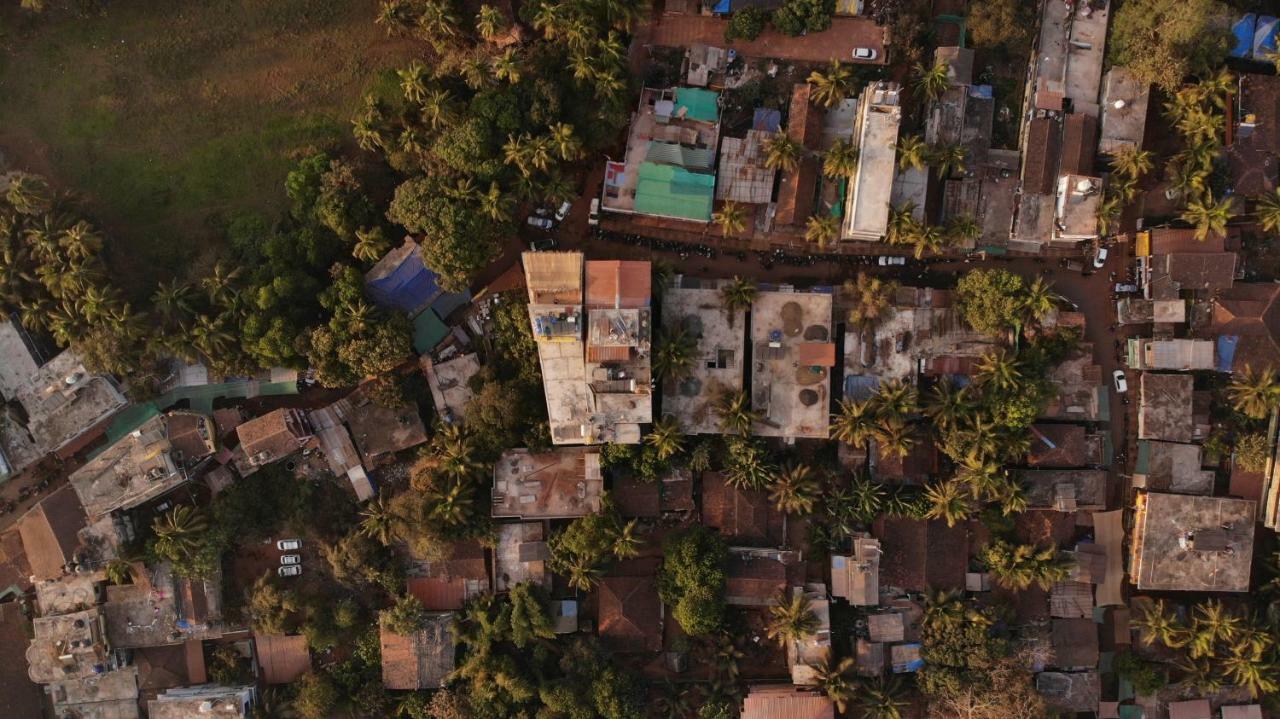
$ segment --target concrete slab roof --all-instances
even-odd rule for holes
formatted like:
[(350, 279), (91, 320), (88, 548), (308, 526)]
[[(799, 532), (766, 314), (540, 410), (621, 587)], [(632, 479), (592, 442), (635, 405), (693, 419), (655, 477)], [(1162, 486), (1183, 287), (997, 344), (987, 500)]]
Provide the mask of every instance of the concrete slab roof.
[(849, 184), (842, 235), (845, 239), (878, 240), (884, 236), (887, 226), (889, 205), (896, 166), (896, 147), (901, 116), (899, 101), (900, 86), (890, 81), (878, 81), (867, 86), (859, 100), (858, 113), (855, 121), (854, 136), (860, 153), (857, 171)]
[(1149, 85), (1138, 81), (1128, 68), (1116, 66), (1110, 69), (1103, 78), (1103, 100), (1101, 112), (1099, 152), (1106, 154), (1114, 154), (1126, 147), (1141, 148), (1145, 131), (1149, 98)]
[(799, 345), (806, 343), (826, 344), (832, 341), (832, 295), (828, 293), (761, 290), (752, 305), (751, 340), (753, 346), (752, 407), (763, 416), (753, 429), (755, 435), (768, 436), (828, 438), (830, 387), (830, 368), (800, 364)]
[(157, 416), (148, 420), (121, 440), (110, 446), (70, 475), (69, 479), (90, 518), (94, 518), (118, 509), (135, 506), (167, 492), (186, 481), (188, 476), (185, 466), (175, 460), (165, 429), (164, 416)]
[(542, 522), (518, 522), (498, 525), (495, 549), (494, 591), (503, 592), (520, 583), (529, 582), (549, 589), (551, 577), (546, 571), (545, 561), (548, 554)]
[(423, 372), (426, 376), (436, 410), (443, 417), (459, 421), (465, 420), (465, 409), (473, 394), (468, 380), (480, 371), (480, 364), (477, 353), (468, 353), (443, 362), (435, 363), (428, 356), (422, 359)]
[(1249, 591), (1256, 509), (1256, 502), (1241, 499), (1146, 492), (1138, 495), (1131, 546), (1132, 556), (1131, 571), (1140, 590), (1236, 592)]
[(598, 452), (582, 448), (561, 448), (549, 452), (533, 453), (526, 449), (513, 449), (505, 452), (494, 467), (493, 508), (493, 517), (537, 518), (544, 519), (577, 517), (601, 511), (603, 485)]
[(742, 389), (744, 364), (744, 343), (747, 326), (744, 310), (727, 311), (721, 299), (720, 287), (728, 282), (721, 280), (705, 280), (678, 276), (663, 293), (661, 310), (663, 327), (670, 331), (678, 327), (696, 340), (697, 355), (688, 377), (677, 382), (665, 381), (663, 388), (663, 412), (675, 416), (685, 434), (720, 434), (719, 420), (713, 409), (714, 400), (723, 392), (736, 392)]
[(104, 428), (108, 419), (128, 404), (127, 400), (111, 381), (103, 376), (90, 374), (74, 351), (66, 350), (41, 367), (36, 374), (17, 392), (16, 397), (26, 411), (28, 417), (27, 428), (39, 448), (44, 452), (55, 452), (69, 445), (83, 435), (97, 428)]
[(1138, 416), (1138, 438), (1143, 439), (1152, 439), (1176, 442), (1190, 442), (1195, 438), (1192, 405), (1192, 396), (1194, 380), (1190, 375), (1144, 372), (1139, 381), (1140, 401)]

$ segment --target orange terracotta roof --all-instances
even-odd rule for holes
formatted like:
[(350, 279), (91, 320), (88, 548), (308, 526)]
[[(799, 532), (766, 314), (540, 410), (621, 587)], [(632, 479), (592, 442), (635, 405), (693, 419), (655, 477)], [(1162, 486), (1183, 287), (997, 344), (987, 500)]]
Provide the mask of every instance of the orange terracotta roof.
[(651, 295), (651, 262), (645, 261), (598, 260), (586, 262), (586, 304), (590, 307), (640, 308), (649, 306)]
[(86, 526), (86, 516), (79, 500), (71, 485), (67, 484), (47, 497), (25, 514), (18, 522), (18, 530), (33, 574), (40, 579), (55, 579), (63, 575), (65, 566), (72, 558), (80, 543), (78, 531)]
[(264, 679), (269, 684), (286, 684), (292, 682), (311, 669), (311, 661), (305, 637), (300, 635), (280, 636), (254, 634), (258, 657)]

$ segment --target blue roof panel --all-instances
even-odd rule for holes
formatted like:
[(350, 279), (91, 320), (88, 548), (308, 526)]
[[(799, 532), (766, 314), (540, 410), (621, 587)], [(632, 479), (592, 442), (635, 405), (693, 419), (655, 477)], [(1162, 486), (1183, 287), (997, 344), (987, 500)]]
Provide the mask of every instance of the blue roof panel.
[(1239, 19), (1233, 26), (1232, 31), (1235, 37), (1235, 45), (1229, 53), (1231, 57), (1242, 58), (1248, 58), (1252, 52), (1256, 23), (1256, 14), (1248, 13)]

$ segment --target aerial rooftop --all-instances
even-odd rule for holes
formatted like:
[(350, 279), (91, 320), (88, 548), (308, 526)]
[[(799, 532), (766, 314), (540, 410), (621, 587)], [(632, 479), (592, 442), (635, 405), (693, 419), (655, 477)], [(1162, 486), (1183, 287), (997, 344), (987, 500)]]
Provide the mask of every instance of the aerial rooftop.
[(101, 610), (97, 607), (76, 612), (36, 618), (33, 622), (33, 635), (26, 653), (29, 677), (34, 682), (43, 684), (80, 678), (103, 672), (112, 662), (112, 653), (105, 637), (104, 619)]
[(89, 517), (97, 517), (117, 509), (133, 507), (160, 495), (188, 480), (188, 468), (175, 459), (172, 445), (166, 433), (166, 417), (155, 416), (93, 458), (69, 477)]
[(1196, 430), (1193, 418), (1193, 388), (1194, 380), (1190, 375), (1144, 372), (1139, 382), (1140, 402), (1138, 417), (1138, 438), (1143, 439), (1153, 439), (1177, 442), (1189, 442), (1196, 438)]
[(381, 627), (381, 648), (383, 683), (386, 688), (396, 690), (436, 689), (442, 686), (446, 677), (454, 668), (455, 639), (452, 629), (453, 615), (449, 613), (430, 614), (423, 629), (410, 636), (399, 635), (387, 629), (384, 622)]
[(1256, 505), (1253, 501), (1230, 498), (1144, 492), (1138, 494), (1131, 545), (1131, 571), (1138, 589), (1152, 591), (1248, 592), (1253, 545)]
[(542, 453), (533, 453), (526, 449), (514, 449), (505, 451), (494, 467), (493, 516), (532, 519), (570, 518), (598, 512), (601, 508), (603, 485), (598, 452), (584, 448), (562, 448)]
[(1212, 469), (1202, 469), (1202, 449), (1201, 445), (1147, 440), (1139, 440), (1137, 460), (1134, 469), (1133, 486), (1153, 491), (1166, 491), (1184, 494), (1212, 495), (1215, 474)]
[(19, 402), (27, 414), (26, 427), (41, 453), (56, 452), (70, 446), (73, 442), (96, 428), (103, 428), (111, 417), (127, 404), (127, 400), (111, 380), (103, 376), (90, 374), (74, 351), (66, 350), (38, 368), (35, 374), (27, 376), (13, 395), (5, 398)]
[(878, 241), (884, 236), (887, 229), (890, 196), (896, 171), (896, 150), (901, 112), (899, 103), (900, 85), (890, 81), (877, 81), (867, 86), (860, 97), (853, 135), (860, 152), (857, 171), (849, 184), (842, 235), (844, 239)]
[(1106, 506), (1107, 471), (1102, 469), (1038, 469), (1016, 471), (1017, 478), (1024, 486), (1029, 509), (1049, 509), (1068, 513), (1080, 510), (1103, 510)]
[(831, 370), (835, 363), (835, 346), (832, 340), (832, 296), (829, 292), (795, 291), (789, 286), (777, 289), (761, 289), (752, 304), (751, 339), (753, 347), (752, 408), (763, 417), (752, 429), (756, 435), (767, 436), (828, 438)]
[(1131, 72), (1125, 67), (1116, 66), (1107, 71), (1103, 80), (1103, 103), (1101, 114), (1099, 152), (1105, 154), (1114, 154), (1126, 147), (1141, 149), (1147, 116), (1149, 89), (1147, 85), (1136, 80)]
[(245, 719), (252, 715), (252, 707), (255, 690), (250, 686), (228, 687), (210, 684), (199, 686), (170, 689), (148, 702), (148, 716), (152, 719), (189, 719), (194, 716), (216, 719)]
[(663, 388), (663, 413), (675, 416), (685, 434), (716, 434), (720, 432), (719, 420), (712, 407), (720, 393), (740, 391), (743, 383), (743, 349), (747, 323), (744, 310), (729, 311), (725, 309), (719, 288), (726, 282), (677, 276), (662, 295), (662, 325), (669, 331), (679, 328), (696, 340), (698, 350), (689, 376), (675, 383), (665, 382)]

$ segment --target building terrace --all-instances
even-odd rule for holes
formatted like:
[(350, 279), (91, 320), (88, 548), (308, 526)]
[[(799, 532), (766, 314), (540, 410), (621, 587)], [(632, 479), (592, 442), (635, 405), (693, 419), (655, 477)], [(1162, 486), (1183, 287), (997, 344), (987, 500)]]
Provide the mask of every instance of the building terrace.
[(577, 517), (599, 512), (602, 505), (603, 485), (599, 452), (582, 448), (561, 448), (548, 452), (534, 453), (526, 449), (516, 449), (505, 451), (494, 467), (493, 516), (529, 519), (552, 519)]
[(1231, 498), (1144, 492), (1138, 494), (1131, 545), (1131, 573), (1139, 590), (1238, 592), (1248, 592), (1253, 545), (1256, 502)]
[(177, 455), (166, 431), (166, 416), (154, 416), (71, 474), (69, 479), (90, 518), (94, 518), (119, 509), (132, 507), (159, 496), (185, 482), (192, 468)]
[(662, 326), (669, 332), (682, 331), (696, 342), (697, 354), (688, 377), (674, 382), (666, 379), (663, 388), (663, 411), (677, 418), (683, 431), (688, 434), (719, 434), (720, 425), (712, 406), (721, 393), (741, 391), (743, 380), (745, 336), (747, 328), (744, 309), (729, 311), (724, 305), (720, 289), (727, 282), (715, 280), (703, 280), (677, 275), (662, 295)]
[(896, 170), (896, 146), (902, 109), (899, 104), (900, 85), (889, 81), (878, 81), (867, 86), (859, 99), (853, 135), (860, 152), (857, 170), (849, 184), (842, 235), (843, 239), (879, 241), (885, 235), (888, 223), (889, 204)]
[(1193, 416), (1193, 379), (1190, 375), (1144, 372), (1140, 380), (1140, 403), (1138, 415), (1138, 438), (1143, 439), (1152, 439), (1176, 442), (1190, 442), (1198, 436)]
[(828, 438), (830, 375), (835, 362), (835, 347), (832, 341), (832, 295), (828, 292), (800, 292), (785, 288), (759, 290), (752, 306), (751, 337), (753, 356), (751, 399), (753, 409), (762, 416), (753, 429), (755, 434), (764, 436)]

